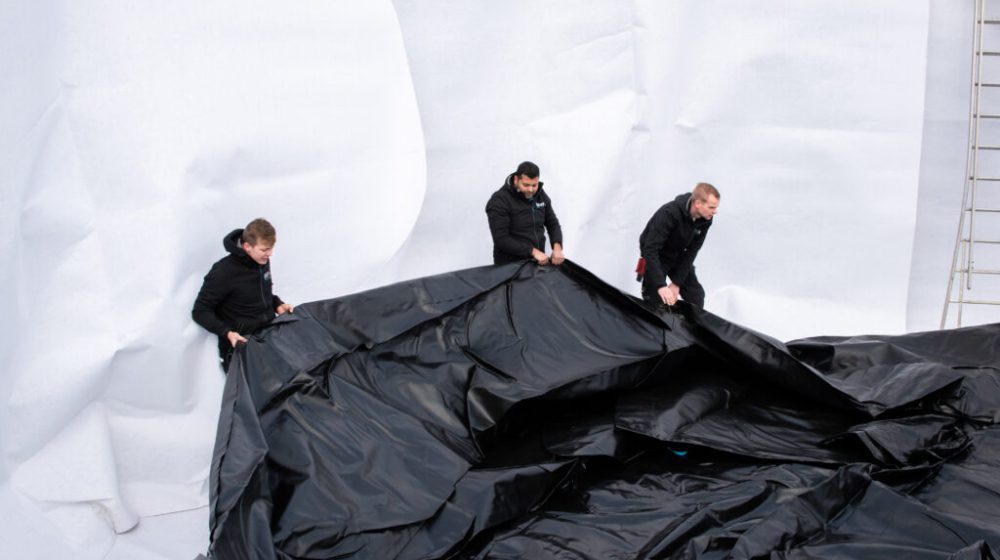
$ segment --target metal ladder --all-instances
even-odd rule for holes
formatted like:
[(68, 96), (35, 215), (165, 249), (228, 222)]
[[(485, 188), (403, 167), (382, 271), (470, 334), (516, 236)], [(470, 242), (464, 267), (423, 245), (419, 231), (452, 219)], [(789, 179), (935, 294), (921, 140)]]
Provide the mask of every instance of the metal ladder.
[[(985, 0), (975, 0), (975, 18), (967, 164), (962, 205), (945, 302), (940, 327), (946, 328), (950, 309), (956, 309), (955, 326), (962, 326), (964, 306), (1000, 306), (1000, 233), (1000, 196), (994, 196), (1000, 193), (1000, 99), (1000, 51), (984, 49), (984, 31), (990, 34), (1000, 50), (1000, 19), (988, 19), (984, 12)], [(997, 79), (991, 81), (984, 76), (984, 61), (990, 66), (996, 65)], [(991, 314), (985, 322), (1000, 321), (1000, 313)], [(995, 92), (988, 95), (994, 103), (984, 103), (984, 91)], [(974, 279), (979, 292), (973, 293)], [(993, 104), (992, 111), (983, 106)], [(983, 144), (983, 135), (990, 141)], [(977, 253), (981, 256), (979, 264), (976, 260)], [(984, 265), (987, 260), (996, 266)]]

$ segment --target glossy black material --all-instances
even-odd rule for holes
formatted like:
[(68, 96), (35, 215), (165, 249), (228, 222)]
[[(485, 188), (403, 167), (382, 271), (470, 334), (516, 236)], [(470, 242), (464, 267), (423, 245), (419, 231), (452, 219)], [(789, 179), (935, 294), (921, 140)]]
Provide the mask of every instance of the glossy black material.
[(237, 354), (227, 379), (211, 476), (211, 555), (217, 559), (315, 559), (548, 558), (571, 559), (652, 558), (992, 558), (1000, 538), (1000, 325), (898, 336), (822, 337), (784, 344), (692, 307), (651, 310), (569, 262), (560, 267), (517, 264), (466, 270), (305, 305), (259, 335)]

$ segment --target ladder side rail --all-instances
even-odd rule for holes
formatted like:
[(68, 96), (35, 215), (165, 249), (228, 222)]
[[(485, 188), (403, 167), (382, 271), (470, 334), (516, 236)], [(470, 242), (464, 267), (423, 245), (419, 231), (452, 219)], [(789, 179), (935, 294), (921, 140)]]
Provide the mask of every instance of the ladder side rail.
[[(977, 44), (974, 55), (975, 77), (975, 110), (973, 122), (974, 126), (974, 144), (971, 153), (973, 160), (973, 171), (970, 188), (963, 194), (963, 199), (968, 196), (970, 200), (963, 200), (963, 213), (966, 207), (970, 208), (969, 224), (969, 238), (974, 240), (976, 198), (978, 183), (978, 178), (980, 174), (979, 149), (981, 134), (982, 92), (983, 71), (982, 66), (982, 58), (985, 14), (985, 0), (977, 0), (977, 8), (979, 12), (978, 23), (976, 27), (975, 40)], [(966, 248), (968, 256), (964, 267), (969, 271), (973, 270), (974, 256), (974, 243), (969, 243)], [(965, 288), (971, 290), (972, 274), (965, 273)], [(962, 305), (960, 305), (960, 315)]]
[[(953, 294), (955, 276), (957, 271), (960, 253), (964, 254), (964, 246), (961, 242), (964, 231), (965, 213), (964, 209), (968, 195), (969, 182), (974, 175), (973, 158), (973, 152), (975, 145), (975, 135), (973, 124), (977, 110), (977, 97), (976, 92), (981, 88), (979, 76), (979, 57), (976, 52), (981, 52), (981, 43), (983, 8), (982, 4), (983, 0), (975, 0), (974, 17), (974, 37), (972, 43), (972, 58), (969, 118), (966, 171), (961, 206), (959, 225), (957, 229), (956, 239), (943, 311), (941, 319), (940, 328), (945, 328)], [(959, 303), (963, 298), (964, 273), (959, 280)], [(961, 304), (958, 303), (958, 325), (961, 326)]]

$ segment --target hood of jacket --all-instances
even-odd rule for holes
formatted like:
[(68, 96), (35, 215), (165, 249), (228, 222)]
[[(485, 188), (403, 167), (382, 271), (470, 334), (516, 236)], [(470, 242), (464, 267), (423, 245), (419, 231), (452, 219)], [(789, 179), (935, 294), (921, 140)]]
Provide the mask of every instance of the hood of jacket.
[[(528, 200), (522, 193), (518, 191), (513, 181), (516, 173), (512, 173), (507, 176), (503, 188), (512, 194), (526, 201)], [(534, 196), (537, 197), (543, 192), (543, 188), (544, 182), (539, 181), (537, 190)]]
[[(690, 205), (692, 202), (692, 192), (677, 195), (674, 200), (676, 204), (675, 207), (679, 217), (689, 222), (692, 221), (690, 210)], [(698, 217), (693, 222), (700, 223), (712, 222), (712, 218), (706, 219)]]
[(250, 258), (242, 248), (242, 234), (244, 230), (242, 228), (238, 228), (226, 235), (223, 240), (223, 244), (226, 251), (235, 257), (237, 261), (251, 267), (257, 267), (261, 266)]

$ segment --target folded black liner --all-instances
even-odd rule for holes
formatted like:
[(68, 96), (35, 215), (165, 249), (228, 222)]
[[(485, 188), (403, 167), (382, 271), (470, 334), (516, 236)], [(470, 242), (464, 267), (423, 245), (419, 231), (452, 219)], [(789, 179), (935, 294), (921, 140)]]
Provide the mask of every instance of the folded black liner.
[(1000, 324), (896, 336), (819, 337), (783, 343), (687, 305), (652, 310), (571, 262), (557, 268), (526, 263), (464, 270), (299, 306), (238, 351), (227, 379), (211, 473), (211, 557), (221, 560), (363, 558), (374, 559), (851, 558), (982, 559), (1000, 547)]

